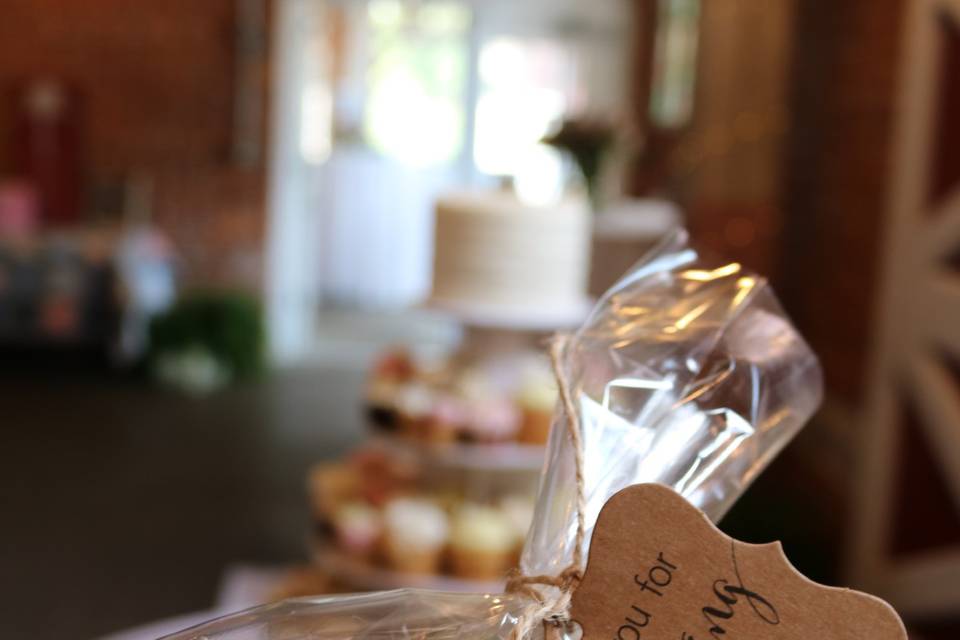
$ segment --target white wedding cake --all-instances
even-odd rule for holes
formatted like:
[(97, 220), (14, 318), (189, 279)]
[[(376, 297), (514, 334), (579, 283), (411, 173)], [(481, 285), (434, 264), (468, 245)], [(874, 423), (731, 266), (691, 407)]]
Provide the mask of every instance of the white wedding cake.
[(511, 193), (503, 191), (467, 191), (440, 196), (436, 204), (434, 275), (431, 305), (457, 314), (467, 322), (505, 327), (550, 329), (581, 322), (589, 307), (586, 291), (590, 260), (591, 220), (585, 200), (568, 199), (552, 206), (535, 206), (523, 203)]

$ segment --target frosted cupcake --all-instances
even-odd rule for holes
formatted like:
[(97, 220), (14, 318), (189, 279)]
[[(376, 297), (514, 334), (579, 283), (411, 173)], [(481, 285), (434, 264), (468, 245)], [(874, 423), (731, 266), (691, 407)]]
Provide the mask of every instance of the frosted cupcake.
[(479, 580), (495, 580), (503, 577), (513, 564), (516, 539), (515, 529), (508, 518), (498, 509), (475, 505), (465, 505), (455, 514), (450, 540), (450, 553), (451, 563), (454, 573), (461, 578)]
[(434, 408), (436, 395), (434, 391), (427, 385), (415, 382), (403, 386), (398, 397), (398, 407), (401, 429), (403, 434), (416, 439), (425, 439), (431, 420), (431, 416)]
[(468, 410), (460, 399), (450, 394), (436, 394), (435, 401), (430, 417), (429, 422), (424, 430), (424, 436), (429, 443), (448, 443), (456, 440), (468, 415)]
[(373, 379), (368, 383), (366, 391), (366, 412), (371, 424), (376, 427), (386, 431), (392, 431), (400, 427), (399, 414), (397, 405), (402, 385), (392, 380), (380, 379)]
[(375, 426), (387, 430), (392, 430), (399, 427), (398, 400), (402, 387), (415, 377), (415, 367), (409, 354), (403, 350), (396, 350), (386, 354), (376, 364), (367, 385), (366, 396), (366, 404), (368, 417)]
[(320, 522), (329, 521), (340, 506), (358, 494), (362, 480), (354, 469), (341, 463), (328, 463), (316, 465), (310, 470), (307, 481), (307, 486), (311, 504), (311, 510), (315, 519)]
[(528, 379), (522, 386), (516, 398), (521, 416), (518, 441), (527, 444), (541, 445), (546, 443), (550, 432), (553, 411), (558, 395), (555, 384), (552, 379), (544, 376), (538, 376)]
[(388, 564), (396, 571), (421, 574), (435, 574), (439, 572), (443, 550), (449, 538), (449, 525), (447, 516), (442, 509), (430, 501), (411, 498), (399, 498), (388, 503), (384, 511), (383, 551)]
[(513, 553), (515, 561), (518, 560), (528, 531), (532, 522), (535, 507), (534, 500), (530, 497), (518, 495), (504, 497), (500, 503), (500, 508), (510, 523), (514, 537), (514, 546)]
[(521, 417), (517, 409), (512, 402), (502, 397), (493, 396), (480, 401), (474, 401), (470, 407), (469, 419), (464, 428), (465, 439), (472, 442), (487, 443), (495, 443), (509, 441), (514, 439), (520, 426)]
[(333, 526), (338, 548), (350, 555), (365, 559), (369, 559), (374, 552), (380, 539), (383, 526), (380, 511), (362, 502), (350, 502), (342, 505), (335, 512), (333, 518)]
[(372, 506), (381, 507), (391, 499), (407, 493), (413, 488), (419, 474), (419, 469), (416, 463), (399, 456), (393, 456), (387, 452), (374, 448), (357, 451), (351, 458), (351, 464), (362, 480), (357, 496)]

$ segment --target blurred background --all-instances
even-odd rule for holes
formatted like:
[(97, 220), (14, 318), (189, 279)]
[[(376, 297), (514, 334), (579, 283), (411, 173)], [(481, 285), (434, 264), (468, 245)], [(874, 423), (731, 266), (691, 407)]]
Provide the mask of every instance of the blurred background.
[(553, 393), (540, 346), (550, 331), (578, 325), (590, 302), (661, 238), (682, 226), (705, 254), (766, 274), (825, 367), (827, 397), (819, 414), (721, 524), (730, 533), (754, 542), (782, 539), (794, 564), (816, 580), (867, 589), (896, 604), (917, 638), (957, 638), (960, 626), (960, 135), (960, 108), (960, 5), (952, 0), (771, 1), (577, 0), (4, 0), (0, 22), (0, 553), (3, 638), (151, 638), (210, 616), (288, 595), (419, 585), (468, 590), (497, 584), (526, 526)]

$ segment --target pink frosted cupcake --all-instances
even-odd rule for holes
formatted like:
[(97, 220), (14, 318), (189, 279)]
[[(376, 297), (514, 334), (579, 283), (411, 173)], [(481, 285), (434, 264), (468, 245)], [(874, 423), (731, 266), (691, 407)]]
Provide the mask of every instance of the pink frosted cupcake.
[(377, 548), (383, 530), (382, 519), (380, 512), (366, 503), (354, 501), (341, 505), (334, 514), (333, 521), (333, 526), (338, 547), (350, 555), (369, 559)]
[(435, 401), (428, 425), (425, 429), (425, 438), (431, 443), (446, 443), (456, 440), (469, 416), (469, 411), (460, 398), (449, 394), (439, 394), (435, 397)]
[(471, 402), (469, 419), (465, 426), (465, 433), (469, 440), (484, 443), (494, 443), (514, 440), (521, 424), (521, 416), (515, 405), (510, 401), (502, 397), (492, 396), (485, 400)]

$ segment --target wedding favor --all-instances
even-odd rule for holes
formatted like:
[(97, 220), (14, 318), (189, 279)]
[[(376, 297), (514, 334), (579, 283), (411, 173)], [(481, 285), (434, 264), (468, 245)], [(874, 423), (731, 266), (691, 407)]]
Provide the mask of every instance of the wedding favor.
[(681, 231), (665, 241), (607, 292), (578, 331), (555, 341), (552, 351), (561, 400), (555, 413), (534, 518), (517, 572), (504, 594), (469, 595), (410, 590), (290, 600), (231, 615), (169, 637), (173, 640), (442, 639), (462, 638), (520, 640), (547, 635), (588, 640), (660, 640), (856, 638), (895, 640), (906, 637), (895, 613), (885, 603), (863, 594), (814, 585), (792, 569), (777, 545), (755, 546), (734, 542), (712, 527), (735, 501), (813, 414), (821, 399), (821, 374), (817, 359), (783, 313), (767, 281), (734, 263), (717, 267), (703, 264)]

